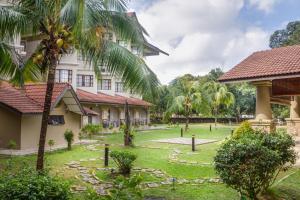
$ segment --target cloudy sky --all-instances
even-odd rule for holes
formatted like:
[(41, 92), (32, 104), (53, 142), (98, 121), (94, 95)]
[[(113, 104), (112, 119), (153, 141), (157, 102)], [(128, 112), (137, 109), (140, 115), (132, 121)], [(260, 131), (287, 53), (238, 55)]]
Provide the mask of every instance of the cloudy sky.
[(196, 75), (200, 75), (205, 74), (214, 68), (219, 67), (226, 71), (232, 67), (254, 51), (262, 50), (268, 48), (269, 36), (275, 30), (284, 28), (288, 22), (299, 19), (300, 0), (131, 0), (130, 10), (137, 12), (138, 18), (140, 22), (147, 30), (151, 36), (150, 41), (157, 46), (170, 54), (170, 56), (161, 55), (147, 58), (147, 63), (154, 71), (158, 76), (162, 83), (166, 84), (177, 76), (189, 73)]

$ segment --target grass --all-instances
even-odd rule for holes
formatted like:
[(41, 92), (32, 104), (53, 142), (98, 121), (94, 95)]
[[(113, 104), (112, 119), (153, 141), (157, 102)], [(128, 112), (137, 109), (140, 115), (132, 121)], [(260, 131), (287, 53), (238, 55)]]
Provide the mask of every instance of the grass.
[[(175, 127), (165, 130), (157, 130), (145, 131), (136, 133), (134, 141), (136, 148), (127, 148), (122, 146), (123, 142), (123, 135), (119, 133), (108, 135), (101, 139), (96, 147), (99, 151), (93, 151), (87, 150), (85, 146), (74, 146), (72, 151), (61, 150), (46, 154), (46, 163), (52, 173), (63, 177), (69, 180), (72, 184), (81, 185), (87, 185), (76, 177), (79, 173), (75, 170), (65, 168), (65, 164), (71, 161), (88, 160), (80, 163), (84, 166), (90, 167), (94, 169), (103, 167), (103, 160), (98, 159), (103, 157), (103, 149), (104, 144), (110, 144), (110, 150), (125, 150), (133, 152), (138, 156), (134, 167), (158, 169), (162, 171), (169, 177), (175, 177), (179, 179), (185, 179), (189, 180), (201, 178), (213, 178), (217, 177), (212, 164), (216, 151), (224, 138), (230, 135), (232, 127), (226, 126), (219, 126), (216, 130), (213, 126), (211, 133), (209, 130), (209, 126), (207, 125), (192, 125), (188, 133), (184, 133), (184, 137), (191, 138), (193, 134), (197, 138), (218, 140), (218, 142), (196, 146), (196, 152), (192, 154), (190, 145), (180, 145), (160, 143), (153, 141), (159, 139), (180, 137), (180, 127)], [(145, 190), (145, 195), (150, 196), (164, 197), (169, 200), (177, 200), (228, 199), (232, 200), (239, 199), (238, 193), (234, 190), (227, 187), (223, 184), (204, 183), (200, 185), (185, 184), (181, 185), (176, 185), (174, 192), (171, 186), (162, 186), (158, 188)], [(281, 174), (274, 186), (270, 189), (268, 194), (274, 199), (300, 199), (299, 193), (300, 187), (300, 169), (292, 169)], [(12, 166), (15, 166), (10, 170), (17, 170), (25, 165), (35, 166), (36, 156), (32, 155), (28, 156), (12, 157)], [(169, 157), (175, 149), (182, 152), (178, 156), (178, 160), (193, 161), (204, 165), (195, 166), (178, 163), (170, 163)], [(159, 182), (164, 179), (155, 177), (149, 173), (143, 172), (141, 174), (144, 178), (144, 182)], [(113, 179), (108, 172), (95, 170), (96, 176), (105, 181), (109, 181)], [(9, 158), (4, 156), (0, 156), (0, 169), (4, 167), (5, 163)], [(108, 166), (112, 167), (116, 167), (111, 159)], [(92, 157), (96, 161), (89, 161)], [(78, 199), (83, 197), (79, 195)]]

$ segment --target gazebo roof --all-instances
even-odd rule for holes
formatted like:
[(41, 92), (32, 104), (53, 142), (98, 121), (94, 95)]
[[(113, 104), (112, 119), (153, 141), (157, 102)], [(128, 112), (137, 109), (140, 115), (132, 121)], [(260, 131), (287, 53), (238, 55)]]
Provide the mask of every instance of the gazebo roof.
[(219, 78), (219, 82), (226, 82), (247, 81), (270, 80), (295, 77), (300, 77), (300, 45), (291, 46), (276, 48), (269, 50), (255, 52)]

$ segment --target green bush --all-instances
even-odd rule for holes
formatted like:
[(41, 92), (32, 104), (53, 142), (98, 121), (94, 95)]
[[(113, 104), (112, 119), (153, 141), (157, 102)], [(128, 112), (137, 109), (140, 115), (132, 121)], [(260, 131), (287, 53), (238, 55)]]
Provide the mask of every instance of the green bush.
[(119, 173), (125, 176), (130, 175), (131, 170), (133, 166), (133, 162), (136, 160), (137, 156), (134, 154), (130, 152), (126, 151), (112, 151), (110, 154), (111, 157), (115, 162), (119, 170)]
[(52, 139), (51, 138), (48, 142), (48, 144), (50, 148), (50, 153), (52, 151), (52, 147), (55, 145), (55, 141)]
[(257, 196), (268, 189), (270, 185), (274, 182), (277, 176), (280, 171), (286, 170), (294, 164), (296, 159), (296, 154), (293, 149), (295, 143), (290, 135), (282, 132), (278, 132), (270, 134), (263, 132), (253, 130), (253, 133), (243, 132), (238, 137), (229, 139), (223, 143), (214, 159), (216, 172), (226, 184), (240, 192), (243, 195), (247, 196), (252, 199), (257, 199)]
[(246, 121), (242, 122), (240, 126), (234, 131), (233, 136), (234, 138), (238, 138), (243, 134), (249, 134), (254, 133), (254, 129), (251, 127), (251, 123), (249, 121)]
[(113, 188), (110, 191), (110, 196), (107, 198), (110, 200), (142, 200), (143, 197), (142, 192), (139, 186), (142, 181), (142, 177), (139, 175), (135, 175), (129, 178), (126, 178), (122, 176), (117, 177), (114, 182), (113, 184)]
[(88, 135), (88, 136), (90, 139), (93, 137), (91, 136), (97, 134), (102, 131), (102, 126), (98, 124), (88, 124), (86, 125), (81, 129), (82, 133)]
[(67, 129), (64, 134), (64, 137), (68, 144), (68, 150), (71, 150), (73, 141), (74, 141), (74, 135), (72, 131), (72, 130)]
[(0, 200), (25, 200), (29, 199), (44, 200), (68, 200), (72, 198), (72, 195), (70, 191), (69, 184), (57, 177), (50, 176), (47, 172), (39, 173), (32, 169), (26, 167), (20, 170), (15, 173), (7, 172), (1, 172), (0, 177)]

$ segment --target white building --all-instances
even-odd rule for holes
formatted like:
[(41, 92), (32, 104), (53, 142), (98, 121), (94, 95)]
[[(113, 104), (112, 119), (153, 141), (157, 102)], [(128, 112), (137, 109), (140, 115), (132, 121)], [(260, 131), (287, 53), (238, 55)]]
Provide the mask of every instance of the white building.
[[(56, 70), (56, 82), (67, 82), (72, 85), (85, 109), (89, 113), (89, 117), (84, 117), (83, 124), (90, 123), (103, 124), (104, 127), (119, 127), (125, 117), (124, 110), (126, 99), (130, 107), (130, 115), (132, 123), (136, 125), (146, 125), (150, 122), (148, 109), (151, 104), (142, 100), (141, 96), (130, 92), (128, 88), (126, 91), (120, 78), (112, 75), (103, 65), (101, 68), (101, 78), (98, 79), (91, 65), (83, 60), (79, 52), (75, 51), (71, 54), (69, 54), (62, 57)], [(150, 56), (158, 55), (161, 53), (168, 54), (144, 40), (144, 47), (140, 49), (129, 41), (119, 40), (115, 33), (108, 32), (104, 34), (105, 39), (113, 41), (126, 48), (134, 54), (143, 58)], [(25, 47), (28, 56), (32, 55), (35, 48), (40, 41), (27, 39), (21, 42)], [(137, 20), (135, 13), (128, 13), (129, 16), (134, 18)]]

